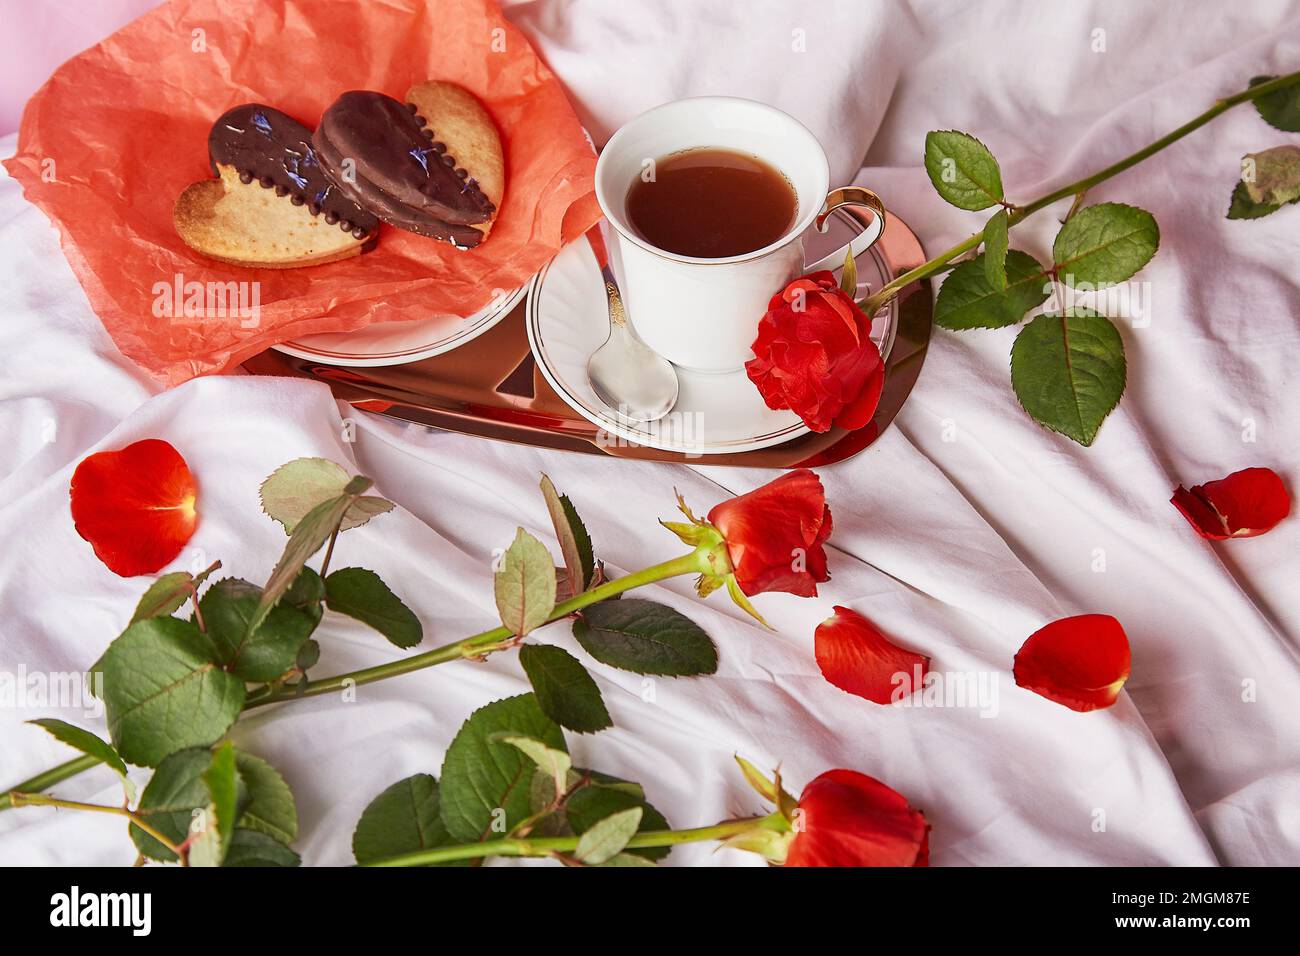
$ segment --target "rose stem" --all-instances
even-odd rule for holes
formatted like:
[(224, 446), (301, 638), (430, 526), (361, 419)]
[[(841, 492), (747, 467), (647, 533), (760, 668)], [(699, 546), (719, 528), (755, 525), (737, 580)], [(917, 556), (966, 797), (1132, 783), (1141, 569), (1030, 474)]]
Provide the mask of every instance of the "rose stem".
[[(250, 693), (244, 705), (245, 710), (270, 704), (339, 691), (345, 687), (370, 683), (450, 661), (487, 654), (511, 645), (517, 640), (510, 630), (502, 626), (411, 657), (310, 682), (300, 690), (295, 686), (271, 691), (264, 687)], [(699, 573), (705, 569), (705, 562), (698, 552), (693, 552), (607, 582), (557, 605), (548, 618), (547, 623), (558, 620), (582, 608), (634, 588), (684, 574)], [(26, 780), (0, 795), (0, 812), (13, 806), (12, 792), (35, 792), (44, 790), (97, 765), (100, 761), (88, 755), (83, 755)]]
[[(245, 710), (272, 703), (339, 691), (346, 686), (366, 684), (454, 660), (477, 656), (510, 646), (519, 639), (508, 628), (501, 626), (414, 656), (314, 681), (308, 681), (306, 688), (288, 687), (260, 694), (256, 690), (245, 703)], [(696, 552), (688, 554), (608, 582), (556, 605), (546, 623), (561, 619), (580, 609), (641, 585), (653, 583), (670, 577), (702, 571), (701, 563)]]
[(29, 793), (14, 789), (5, 795), (14, 807), (29, 806), (44, 806), (111, 814), (126, 817), (133, 824), (171, 851), (184, 865), (186, 856), (183, 850), (168, 837), (138, 816), (138, 814), (126, 807), (111, 806), (63, 800), (37, 793)]
[[(1029, 216), (1061, 199), (1081, 193), (1150, 157), (1214, 119), (1228, 109), (1300, 82), (1300, 72), (1294, 72), (1274, 79), (1215, 102), (1213, 106), (1190, 121), (1138, 151), (1092, 175), (1060, 188), (1021, 207), (1014, 207), (1007, 226), (1015, 226)], [(936, 273), (958, 256), (978, 246), (984, 238), (981, 230), (925, 263), (901, 275), (864, 300), (861, 305), (864, 312), (870, 316), (911, 283)]]
[[(362, 866), (387, 867), (415, 866), (494, 856), (525, 857), (544, 857), (576, 851), (580, 836), (548, 838), (508, 838), (486, 842), (435, 847), (370, 862)], [(778, 811), (766, 816), (727, 821), (710, 826), (680, 830), (645, 831), (634, 834), (624, 849), (635, 849), (670, 846), (712, 840), (722, 840), (757, 827), (776, 830), (788, 830), (790, 824)]]
[(87, 754), (78, 757), (56, 766), (14, 786), (9, 790), (0, 795), (0, 811), (14, 806), (13, 797), (15, 793), (25, 793), (29, 795), (43, 790), (83, 772), (101, 763), (99, 759)]

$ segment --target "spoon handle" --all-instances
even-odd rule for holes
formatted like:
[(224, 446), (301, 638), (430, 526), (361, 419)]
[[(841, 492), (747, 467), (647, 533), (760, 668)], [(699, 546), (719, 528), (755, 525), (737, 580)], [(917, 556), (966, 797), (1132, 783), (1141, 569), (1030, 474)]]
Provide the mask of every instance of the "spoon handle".
[(611, 328), (626, 328), (626, 314), (619, 290), (611, 270), (608, 265), (602, 268), (602, 272), (607, 300)]
[(606, 293), (611, 329), (626, 327), (626, 315), (617, 281), (611, 269), (607, 249), (598, 223), (585, 234), (600, 267)]
[(598, 266), (603, 270), (609, 265), (609, 258), (607, 248), (600, 225), (599, 222), (591, 227), (585, 235), (595, 256)]

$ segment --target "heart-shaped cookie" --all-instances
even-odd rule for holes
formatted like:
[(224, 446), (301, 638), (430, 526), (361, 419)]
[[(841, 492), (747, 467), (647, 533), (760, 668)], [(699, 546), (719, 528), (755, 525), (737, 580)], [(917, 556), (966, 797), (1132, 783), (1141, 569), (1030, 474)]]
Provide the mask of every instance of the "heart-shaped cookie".
[(394, 226), (467, 248), (479, 245), (488, 234), (504, 193), (504, 162), (499, 135), (487, 111), (470, 92), (454, 84), (430, 81), (408, 90), (406, 104), (374, 91), (348, 91), (326, 110), (312, 140), (324, 171), (348, 197)]
[(312, 146), (312, 131), (282, 112), (260, 104), (245, 104), (228, 111), (215, 122), (209, 136), (209, 155), (216, 178), (193, 183), (178, 198), (173, 213), (174, 226), (184, 242), (202, 255), (241, 266), (283, 268), (315, 265), (354, 256), (373, 247), (379, 227), (378, 219), (344, 195), (323, 171)]

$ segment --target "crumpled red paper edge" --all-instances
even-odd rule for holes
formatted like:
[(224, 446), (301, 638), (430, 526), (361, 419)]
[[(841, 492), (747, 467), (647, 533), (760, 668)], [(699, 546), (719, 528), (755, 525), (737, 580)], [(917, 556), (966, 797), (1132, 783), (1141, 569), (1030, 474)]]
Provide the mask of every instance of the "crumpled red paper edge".
[[(119, 350), (165, 385), (232, 368), (273, 344), (313, 333), (351, 331), (375, 322), (471, 315), (502, 292), (517, 288), (600, 217), (592, 186), (595, 156), (559, 81), (491, 0), (171, 0), (64, 64), (29, 102), (22, 118), (17, 153), (5, 166), (58, 231), (65, 256)], [(204, 259), (182, 244), (171, 225), (172, 204), (186, 184), (210, 176), (205, 142), (212, 122), (229, 107), (254, 100), (276, 106), (312, 127), (335, 96), (348, 89), (376, 89), (400, 98), (408, 87), (426, 78), (456, 81), (480, 97), (498, 125), (506, 155), (507, 192), (489, 240), (471, 253), (385, 226), (377, 250), (353, 259), (299, 270), (244, 269)], [(183, 283), (257, 282), (259, 305), (255, 323), (249, 315), (187, 314), (171, 293), (179, 276)]]

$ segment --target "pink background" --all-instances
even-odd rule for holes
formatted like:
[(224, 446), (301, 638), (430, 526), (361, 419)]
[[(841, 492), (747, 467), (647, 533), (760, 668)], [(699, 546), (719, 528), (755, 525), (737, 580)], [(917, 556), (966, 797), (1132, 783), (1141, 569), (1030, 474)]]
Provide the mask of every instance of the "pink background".
[(83, 0), (0, 0), (0, 21), (7, 26), (0, 34), (0, 136), (17, 130), (23, 104), (60, 64), (158, 4), (161, 0), (96, 0), (90, 4)]

